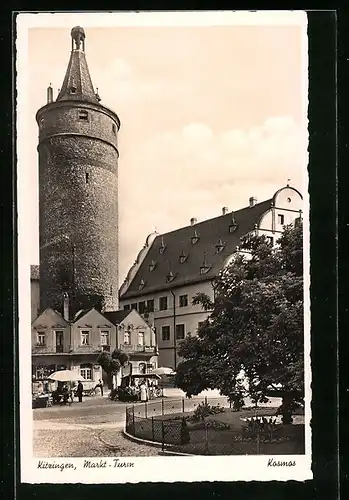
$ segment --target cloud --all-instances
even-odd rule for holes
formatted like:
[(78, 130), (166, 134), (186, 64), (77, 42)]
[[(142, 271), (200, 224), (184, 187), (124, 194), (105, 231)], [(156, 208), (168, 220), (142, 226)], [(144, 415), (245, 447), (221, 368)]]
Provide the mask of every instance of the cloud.
[(196, 217), (201, 220), (219, 215), (222, 206), (228, 206), (230, 210), (242, 208), (248, 204), (248, 198), (253, 195), (261, 201), (272, 196), (277, 189), (286, 184), (288, 177), (296, 188), (302, 189), (302, 174), (306, 166), (306, 131), (297, 126), (291, 117), (270, 117), (262, 124), (249, 129), (233, 129), (215, 133), (206, 123), (192, 123), (175, 132), (166, 131), (139, 145), (136, 150), (126, 153), (120, 164), (120, 197), (119, 201), (120, 213), (120, 278), (124, 277), (149, 233), (156, 227), (159, 232), (165, 232), (189, 224), (190, 217)]

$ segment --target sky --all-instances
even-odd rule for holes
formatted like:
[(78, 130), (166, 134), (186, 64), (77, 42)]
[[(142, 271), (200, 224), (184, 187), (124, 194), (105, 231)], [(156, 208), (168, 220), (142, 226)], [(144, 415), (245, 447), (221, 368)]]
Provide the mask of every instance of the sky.
[(85, 25), (68, 16), (59, 26), (30, 27), (27, 31), (27, 64), (22, 65), (22, 74), (25, 79), (26, 105), (20, 130), (26, 137), (26, 181), (29, 185), (27, 207), (30, 240), (27, 245), (31, 264), (38, 264), (38, 167), (37, 146), (38, 132), (35, 116), (38, 109), (46, 103), (46, 88), (51, 83), (56, 97), (63, 80), (69, 59), (71, 46), (70, 29), (77, 24), (84, 26), (86, 34), (85, 51), (92, 81), (105, 105), (117, 113), (121, 121), (119, 136), (119, 280), (121, 284), (147, 237), (154, 230), (163, 233), (189, 224), (192, 217), (200, 221), (219, 215), (223, 205), (234, 211), (247, 206), (249, 197), (255, 196), (259, 202), (269, 198), (290, 179), (289, 184), (304, 192), (307, 160), (307, 98), (306, 94), (307, 72), (304, 48), (305, 25), (278, 25), (270, 13), (260, 25), (247, 21), (239, 25), (196, 25), (188, 22), (185, 26), (137, 25), (101, 27), (90, 21)]

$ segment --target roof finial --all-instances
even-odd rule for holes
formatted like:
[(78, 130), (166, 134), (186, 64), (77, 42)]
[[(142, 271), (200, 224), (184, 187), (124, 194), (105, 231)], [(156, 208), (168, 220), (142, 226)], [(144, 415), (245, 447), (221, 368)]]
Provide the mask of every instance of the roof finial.
[[(84, 51), (85, 49), (85, 38), (86, 36), (83, 28), (79, 26), (75, 26), (71, 31), (72, 43), (72, 50), (80, 50)], [(74, 43), (75, 41), (75, 45), (74, 47)]]
[(287, 181), (287, 186), (288, 188), (291, 181), (291, 178), (288, 178)]

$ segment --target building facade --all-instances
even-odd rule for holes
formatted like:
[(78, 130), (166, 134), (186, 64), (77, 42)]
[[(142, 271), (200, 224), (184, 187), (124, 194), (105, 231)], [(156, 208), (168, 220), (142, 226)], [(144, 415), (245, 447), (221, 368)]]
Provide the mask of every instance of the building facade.
[(91, 307), (98, 299), (106, 310), (118, 310), (118, 135), (120, 120), (114, 112), (101, 104), (101, 99), (92, 84), (85, 56), (85, 32), (80, 26), (71, 30), (71, 54), (65, 77), (57, 98), (53, 101), (53, 88), (49, 87), (47, 93), (47, 104), (38, 110), (36, 117), (39, 129), (39, 223), (40, 245), (40, 307), (42, 311), (49, 307), (56, 309), (61, 307), (64, 294), (69, 294), (72, 315), (81, 308)]
[(199, 291), (214, 299), (214, 279), (222, 268), (227, 265), (239, 249), (241, 238), (250, 233), (267, 236), (272, 244), (276, 243), (285, 226), (293, 223), (302, 216), (302, 195), (289, 184), (275, 193), (273, 197), (260, 203), (252, 196), (247, 207), (232, 213), (224, 206), (221, 216), (201, 222), (191, 218), (190, 225), (162, 235), (150, 234), (120, 289), (120, 305), (126, 310), (136, 309), (139, 313), (147, 317), (156, 330), (157, 342), (159, 350), (159, 365), (175, 368), (181, 360), (177, 352), (179, 344), (188, 334), (195, 335), (200, 325), (207, 317), (208, 313), (202, 310), (200, 306), (192, 305), (193, 298)]
[(101, 379), (107, 384), (107, 374), (103, 372), (97, 361), (99, 354), (105, 351), (110, 353), (117, 348), (129, 355), (129, 363), (118, 374), (118, 380), (123, 374), (123, 370), (135, 373), (151, 373), (157, 366), (157, 349), (155, 341), (154, 331), (136, 311), (121, 311), (103, 314), (95, 309), (83, 310), (79, 311), (71, 321), (64, 318), (63, 314), (48, 307), (32, 324), (32, 373), (33, 381), (46, 380), (51, 373), (64, 369), (74, 370), (93, 386)]

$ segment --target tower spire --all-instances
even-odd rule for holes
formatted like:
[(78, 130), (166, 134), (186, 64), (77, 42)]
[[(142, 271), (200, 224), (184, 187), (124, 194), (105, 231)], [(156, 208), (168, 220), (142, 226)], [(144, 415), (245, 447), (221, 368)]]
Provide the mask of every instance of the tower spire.
[(65, 77), (61, 89), (57, 98), (57, 101), (73, 100), (84, 101), (95, 103), (99, 102), (94, 90), (87, 64), (85, 54), (85, 40), (86, 36), (83, 28), (79, 26), (75, 26), (71, 31), (72, 45), (72, 49)]

